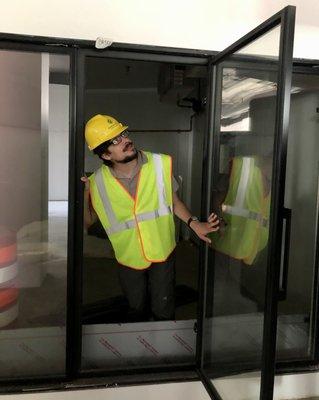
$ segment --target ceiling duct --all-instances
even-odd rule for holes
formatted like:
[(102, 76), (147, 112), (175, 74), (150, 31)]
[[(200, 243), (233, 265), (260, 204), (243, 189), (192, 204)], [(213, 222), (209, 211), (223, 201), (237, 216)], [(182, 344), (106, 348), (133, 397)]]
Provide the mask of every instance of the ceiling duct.
[(187, 78), (186, 67), (181, 65), (167, 64), (163, 64), (159, 70), (158, 83), (158, 92), (161, 102), (169, 102), (176, 103), (188, 96), (193, 91), (196, 86), (196, 79), (191, 78)]

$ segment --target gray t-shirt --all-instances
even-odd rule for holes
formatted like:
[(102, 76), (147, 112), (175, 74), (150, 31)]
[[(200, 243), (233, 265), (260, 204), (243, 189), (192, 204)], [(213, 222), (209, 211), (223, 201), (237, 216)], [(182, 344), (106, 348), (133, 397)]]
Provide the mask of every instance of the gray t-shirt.
[[(125, 187), (132, 197), (135, 197), (136, 189), (137, 188), (138, 174), (143, 164), (147, 163), (148, 161), (146, 156), (142, 151), (138, 151), (137, 165), (136, 166), (130, 177), (120, 176), (122, 175), (118, 172), (114, 171), (114, 169), (110, 167), (110, 170), (113, 176), (119, 180), (121, 184)], [(179, 188), (178, 182), (176, 180), (174, 176), (172, 176), (172, 186), (174, 193), (175, 191), (176, 193)]]

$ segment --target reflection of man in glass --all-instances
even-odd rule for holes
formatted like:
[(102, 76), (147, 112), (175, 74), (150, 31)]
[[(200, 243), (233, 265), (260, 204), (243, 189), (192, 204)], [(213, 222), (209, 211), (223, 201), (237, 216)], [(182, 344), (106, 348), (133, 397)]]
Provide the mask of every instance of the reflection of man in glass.
[(220, 206), (224, 223), (223, 228), (220, 234), (213, 234), (213, 247), (220, 252), (241, 261), (248, 266), (254, 264), (257, 256), (266, 246), (268, 242), (269, 226), (270, 190), (271, 168), (272, 157), (254, 156), (237, 157), (232, 158), (228, 186), (226, 194)]
[(88, 146), (103, 161), (103, 165), (90, 178), (82, 177), (82, 181), (85, 182), (85, 223), (88, 228), (98, 217), (103, 226), (113, 247), (119, 266), (118, 270), (121, 286), (128, 300), (133, 320), (147, 320), (147, 306), (149, 301), (153, 318), (157, 320), (174, 319), (174, 266), (175, 230), (173, 213), (190, 226), (200, 239), (210, 242), (206, 235), (218, 229), (218, 221), (215, 214), (210, 215), (207, 222), (201, 222), (189, 212), (174, 190), (174, 179), (172, 175), (172, 161), (170, 156), (142, 151), (137, 151), (128, 135), (127, 128), (110, 116), (96, 115), (86, 123), (85, 135)]

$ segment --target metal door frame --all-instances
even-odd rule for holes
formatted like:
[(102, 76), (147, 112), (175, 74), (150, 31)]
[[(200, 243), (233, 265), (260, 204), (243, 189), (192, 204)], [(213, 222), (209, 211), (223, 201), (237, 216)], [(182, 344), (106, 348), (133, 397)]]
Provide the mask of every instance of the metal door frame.
[[(210, 102), (209, 106), (212, 111), (208, 123), (209, 141), (207, 147), (206, 159), (207, 179), (206, 204), (203, 204), (203, 215), (209, 215), (211, 207), (212, 172), (218, 160), (219, 138), (217, 132), (219, 122), (216, 117), (216, 111), (220, 106), (220, 101), (221, 79), (218, 80), (218, 65), (229, 56), (251, 43), (275, 27), (280, 26), (280, 48), (278, 71), (278, 86), (276, 110), (275, 133), (272, 190), (270, 227), (266, 285), (263, 334), (263, 347), (262, 356), (260, 400), (272, 400), (275, 371), (276, 334), (277, 330), (277, 315), (279, 280), (279, 271), (281, 248), (281, 240), (274, 240), (282, 237), (285, 180), (290, 98), (292, 71), (293, 42), (295, 21), (295, 7), (287, 6), (243, 37), (211, 59), (213, 85), (211, 85)], [(205, 324), (207, 289), (207, 278), (210, 253), (207, 246), (202, 246), (204, 269), (201, 291), (203, 292), (199, 325), (200, 332), (197, 350), (197, 365), (198, 371), (208, 392), (213, 399), (220, 400), (220, 396), (203, 369), (204, 350), (203, 341), (203, 336), (205, 332)]]

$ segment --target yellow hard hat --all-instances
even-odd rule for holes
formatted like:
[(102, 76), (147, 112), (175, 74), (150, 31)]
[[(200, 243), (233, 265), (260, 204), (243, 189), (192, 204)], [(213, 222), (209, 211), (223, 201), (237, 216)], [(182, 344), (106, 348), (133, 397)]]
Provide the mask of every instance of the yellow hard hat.
[(85, 138), (88, 146), (91, 151), (101, 144), (117, 136), (129, 127), (120, 123), (115, 119), (111, 116), (98, 114), (93, 117), (86, 123), (85, 130)]

